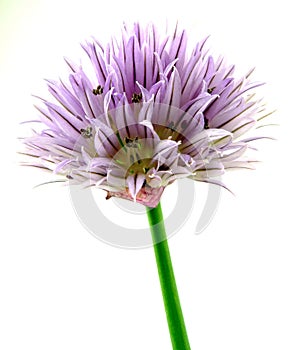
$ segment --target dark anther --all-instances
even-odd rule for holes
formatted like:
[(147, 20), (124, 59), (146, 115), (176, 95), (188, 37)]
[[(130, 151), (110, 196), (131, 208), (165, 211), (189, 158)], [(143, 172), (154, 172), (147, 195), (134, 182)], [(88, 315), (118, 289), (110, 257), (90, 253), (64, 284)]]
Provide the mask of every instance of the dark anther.
[(184, 131), (188, 126), (188, 124), (186, 120), (184, 120), (183, 122), (182, 120), (181, 127)]
[(98, 85), (96, 89), (93, 89), (93, 94), (96, 95), (101, 95), (103, 92), (103, 87), (100, 85)]
[(92, 130), (93, 130), (91, 126), (89, 126), (85, 129), (82, 129), (80, 130), (81, 134), (84, 138), (88, 138), (92, 137)]
[(204, 129), (209, 129), (208, 119), (205, 117), (204, 118)]
[(134, 93), (132, 97), (132, 103), (139, 103), (142, 99), (142, 95), (141, 93), (139, 94)]
[(157, 170), (162, 171), (167, 171), (171, 169), (167, 166), (168, 165), (163, 164), (159, 167), (159, 169)]
[(167, 128), (172, 129), (170, 130), (175, 131), (175, 126), (174, 128), (175, 125), (173, 121), (172, 121), (168, 124)]
[(211, 94), (215, 88), (216, 87), (211, 87), (213, 88), (208, 88), (207, 91), (210, 95)]
[(133, 139), (130, 138), (126, 136), (125, 139), (125, 143), (127, 147), (138, 148), (138, 137), (136, 137)]
[(72, 179), (74, 178), (70, 175), (68, 174), (67, 173), (66, 178), (71, 180)]

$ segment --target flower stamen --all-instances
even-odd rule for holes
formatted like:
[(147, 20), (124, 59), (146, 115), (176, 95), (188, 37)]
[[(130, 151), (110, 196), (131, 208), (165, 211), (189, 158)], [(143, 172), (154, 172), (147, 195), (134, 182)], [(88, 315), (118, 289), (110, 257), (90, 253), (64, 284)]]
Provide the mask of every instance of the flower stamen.
[(209, 129), (209, 122), (207, 118), (205, 116), (204, 118), (204, 129)]
[(124, 140), (125, 140), (125, 143), (127, 147), (134, 148), (140, 148), (140, 145), (138, 141), (138, 137), (136, 137), (133, 139), (130, 138), (126, 136)]
[(96, 89), (92, 89), (94, 90), (92, 91), (94, 95), (101, 95), (103, 92), (104, 88), (100, 85), (98, 85)]
[(167, 128), (174, 132), (175, 130), (176, 132), (175, 125), (175, 124), (172, 120), (170, 123), (169, 121)]
[(141, 93), (139, 94), (133, 93), (131, 101), (133, 102), (131, 103), (137, 103), (141, 102), (142, 98), (142, 94)]
[(81, 134), (84, 138), (91, 138), (93, 136), (92, 131), (93, 130), (91, 126), (89, 126), (85, 129), (81, 128), (83, 129), (80, 130)]

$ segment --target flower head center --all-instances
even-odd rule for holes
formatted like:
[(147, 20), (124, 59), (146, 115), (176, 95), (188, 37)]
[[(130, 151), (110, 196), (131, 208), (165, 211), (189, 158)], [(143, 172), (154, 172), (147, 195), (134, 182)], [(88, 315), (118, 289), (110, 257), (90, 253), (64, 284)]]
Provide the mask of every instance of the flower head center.
[(134, 159), (134, 155), (130, 155), (133, 156), (131, 160), (135, 160), (136, 161), (132, 163), (127, 172), (127, 175), (140, 174), (145, 174), (153, 167), (152, 160), (151, 158), (146, 158), (142, 159), (138, 158), (138, 153), (137, 155), (136, 153), (137, 157), (135, 158)]
[(147, 140), (143, 139), (139, 139), (138, 136), (134, 137), (130, 137), (126, 136), (122, 142), (123, 146), (120, 151), (116, 154), (115, 159), (116, 163), (117, 163), (125, 169), (127, 175), (140, 174), (146, 174), (149, 170), (151, 168), (155, 166), (155, 162), (153, 162), (152, 155), (152, 151), (151, 147), (147, 144)]

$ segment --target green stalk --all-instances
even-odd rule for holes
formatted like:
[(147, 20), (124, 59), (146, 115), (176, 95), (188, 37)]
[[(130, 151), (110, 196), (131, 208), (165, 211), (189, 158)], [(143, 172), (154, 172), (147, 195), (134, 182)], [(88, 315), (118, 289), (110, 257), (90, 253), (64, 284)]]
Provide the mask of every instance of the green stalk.
[(173, 350), (191, 350), (187, 334), (180, 302), (177, 288), (172, 264), (167, 240), (162, 211), (160, 203), (156, 208), (147, 208), (147, 214), (153, 241), (156, 260), (165, 309), (172, 344)]

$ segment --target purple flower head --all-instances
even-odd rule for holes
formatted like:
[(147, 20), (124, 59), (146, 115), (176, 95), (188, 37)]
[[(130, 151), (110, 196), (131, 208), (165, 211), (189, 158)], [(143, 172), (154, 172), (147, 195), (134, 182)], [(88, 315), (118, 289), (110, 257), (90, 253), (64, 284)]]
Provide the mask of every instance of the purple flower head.
[(264, 117), (264, 108), (250, 91), (262, 84), (251, 82), (249, 78), (252, 71), (239, 79), (234, 77), (234, 66), (226, 65), (223, 58), (214, 59), (205, 48), (206, 39), (197, 43), (192, 50), (185, 31), (176, 28), (172, 34), (160, 36), (154, 24), (142, 28), (138, 23), (129, 28), (124, 26), (121, 40), (113, 39), (111, 43), (105, 46), (95, 39), (84, 44), (83, 48), (89, 57), (93, 73), (86, 73), (84, 69), (68, 60), (70, 74), (67, 81), (48, 81), (48, 89), (53, 98), (49, 100), (42, 100), (38, 108), (42, 129), (24, 140), (27, 155), (31, 158), (30, 165), (47, 169), (63, 177), (71, 183), (97, 187), (107, 191), (107, 198), (115, 196), (135, 201), (154, 208), (158, 203), (165, 187), (177, 179), (184, 178), (220, 184), (217, 178), (228, 168), (251, 167), (251, 162), (244, 157), (250, 140), (240, 137), (254, 127), (258, 119)]

